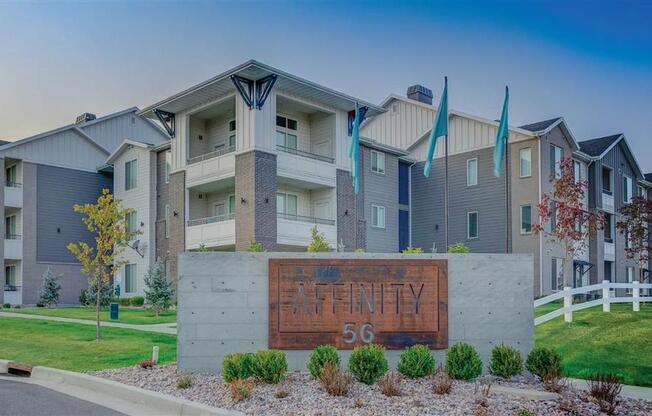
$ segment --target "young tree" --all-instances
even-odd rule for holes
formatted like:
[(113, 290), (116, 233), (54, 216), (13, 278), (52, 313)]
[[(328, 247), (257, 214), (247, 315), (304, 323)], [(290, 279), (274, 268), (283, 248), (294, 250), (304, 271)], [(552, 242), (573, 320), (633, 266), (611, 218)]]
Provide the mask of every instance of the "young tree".
[(82, 272), (88, 276), (89, 285), (95, 286), (96, 328), (96, 341), (101, 340), (100, 327), (100, 320), (101, 294), (103, 286), (109, 286), (111, 277), (127, 262), (119, 258), (128, 242), (141, 232), (137, 230), (130, 230), (125, 217), (133, 209), (122, 209), (120, 200), (115, 199), (108, 189), (103, 189), (95, 204), (74, 205), (74, 210), (84, 215), (82, 220), (89, 231), (95, 234), (95, 247), (91, 246), (85, 242), (69, 243), (67, 247), (77, 258), (82, 265)]
[(324, 234), (318, 231), (316, 224), (311, 230), (312, 240), (310, 244), (307, 248), (307, 252), (331, 252), (333, 249), (328, 243)]
[(628, 244), (625, 249), (626, 257), (634, 260), (638, 263), (639, 269), (639, 282), (643, 282), (645, 278), (643, 271), (645, 262), (650, 260), (649, 225), (652, 221), (652, 201), (640, 196), (634, 196), (630, 202), (622, 206), (619, 211), (622, 216), (622, 220), (616, 223), (616, 227), (623, 233), (628, 240)]
[(39, 302), (48, 307), (58, 304), (61, 285), (59, 281), (59, 277), (54, 274), (49, 268), (43, 273), (42, 278), (42, 286), (39, 292)]
[(156, 316), (159, 316), (160, 312), (169, 309), (171, 305), (173, 294), (173, 289), (165, 274), (165, 269), (164, 264), (160, 261), (156, 261), (154, 265), (151, 266), (144, 277), (145, 289), (145, 297), (147, 302), (155, 312)]
[[(572, 259), (585, 251), (588, 237), (604, 225), (604, 215), (600, 212), (591, 212), (586, 209), (583, 202), (588, 183), (584, 180), (576, 180), (574, 175), (573, 162), (571, 158), (565, 157), (560, 160), (560, 168), (561, 174), (557, 177), (552, 177), (553, 192), (543, 195), (538, 206), (539, 223), (533, 225), (534, 232), (543, 234), (550, 243), (560, 243), (564, 251), (563, 276), (563, 287), (569, 286)], [(544, 226), (550, 222), (549, 231)]]

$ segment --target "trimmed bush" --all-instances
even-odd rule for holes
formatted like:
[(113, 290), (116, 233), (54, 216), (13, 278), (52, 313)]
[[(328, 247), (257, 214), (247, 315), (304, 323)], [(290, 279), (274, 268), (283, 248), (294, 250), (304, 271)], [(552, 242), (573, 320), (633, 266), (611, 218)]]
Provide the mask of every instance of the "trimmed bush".
[(119, 300), (119, 304), (122, 306), (130, 306), (130, 299), (128, 298), (120, 298)]
[(495, 375), (507, 379), (511, 377), (522, 373), (523, 369), (523, 362), (519, 351), (512, 347), (507, 345), (502, 344), (493, 348), (492, 353), (490, 367), (490, 372)]
[(435, 359), (427, 346), (417, 344), (405, 349), (403, 353), (400, 356), (397, 369), (400, 373), (409, 378), (420, 378), (432, 374), (435, 368)]
[(447, 362), (446, 367), (448, 373), (452, 378), (460, 380), (469, 380), (478, 377), (482, 372), (482, 361), (476, 350), (472, 345), (464, 343), (458, 343), (449, 348), (446, 357)]
[(256, 353), (253, 358), (253, 375), (260, 380), (269, 384), (276, 384), (282, 380), (288, 369), (288, 367), (285, 353), (278, 350), (261, 350)]
[(234, 354), (229, 354), (224, 357), (222, 365), (222, 376), (225, 382), (229, 383), (234, 380), (239, 379), (246, 379), (253, 376), (253, 367), (254, 353), (236, 353)]
[(11, 304), (9, 303), (4, 303), (3, 306), (3, 308), (8, 309), (12, 308), (11, 307)]
[(134, 296), (130, 298), (129, 299), (130, 305), (135, 307), (139, 307), (144, 305), (144, 297), (140, 296)]
[(560, 354), (553, 349), (542, 347), (536, 347), (528, 355), (526, 362), (526, 369), (531, 373), (538, 376), (543, 380), (550, 371), (558, 373), (556, 374), (561, 374), (561, 363), (562, 359)]
[(339, 368), (340, 364), (340, 359), (336, 348), (331, 345), (320, 345), (311, 352), (307, 365), (308, 370), (313, 378), (319, 378), (325, 363), (330, 362)]
[(405, 248), (402, 252), (402, 253), (407, 254), (423, 254), (423, 249), (420, 247), (410, 247), (412, 246)]
[(369, 385), (373, 384), (388, 371), (388, 363), (385, 354), (385, 348), (379, 345), (373, 344), (369, 344), (363, 346), (355, 347), (351, 354), (348, 365), (349, 372), (359, 381)]

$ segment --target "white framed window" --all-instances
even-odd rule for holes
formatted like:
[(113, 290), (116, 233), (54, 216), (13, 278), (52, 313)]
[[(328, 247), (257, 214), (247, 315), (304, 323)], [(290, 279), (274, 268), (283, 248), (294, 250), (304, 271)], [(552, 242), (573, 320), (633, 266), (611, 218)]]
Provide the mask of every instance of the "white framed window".
[(286, 193), (277, 193), (277, 213), (282, 214), (286, 216), (295, 217), (297, 216), (297, 209), (298, 199), (297, 195), (290, 194)]
[(228, 144), (229, 148), (234, 148), (236, 145), (236, 120), (234, 119), (229, 121), (228, 126), (229, 133), (228, 138)]
[(472, 159), (467, 159), (467, 186), (474, 186), (478, 184), (478, 158)]
[(135, 264), (125, 264), (125, 274), (124, 289), (125, 293), (136, 293), (137, 265)]
[(637, 194), (638, 196), (645, 197), (645, 190), (642, 186), (638, 185), (637, 186)]
[(169, 150), (165, 152), (165, 184), (169, 183), (170, 179), (171, 169), (171, 151)]
[(19, 238), (17, 235), (17, 219), (16, 215), (5, 216), (5, 239), (12, 240)]
[(563, 156), (563, 150), (561, 147), (551, 144), (550, 151), (550, 171), (551, 177), (553, 174), (556, 179), (561, 178), (561, 168), (560, 164)]
[(225, 203), (221, 202), (222, 203), (218, 203), (214, 204), (213, 215), (216, 217), (223, 217), (226, 213), (226, 207)]
[(236, 206), (236, 204), (235, 195), (233, 194), (228, 196), (228, 213), (231, 214), (235, 214)]
[(612, 169), (604, 166), (602, 168), (602, 191), (606, 193), (611, 195), (612, 193)]
[(556, 291), (563, 290), (563, 267), (564, 258), (559, 258), (553, 257), (552, 259), (551, 276), (552, 280), (551, 287), (552, 291)]
[(137, 159), (136, 159), (125, 162), (125, 191), (128, 191), (137, 188)]
[(581, 181), (582, 177), (581, 176), (581, 163), (578, 161), (574, 160), (573, 163), (573, 165), (574, 179), (576, 183), (580, 181)]
[(7, 265), (9, 266), (5, 266), (5, 286), (7, 286), (11, 288), (16, 286), (16, 269), (15, 265)]
[(16, 187), (17, 183), (17, 166), (18, 165), (14, 164), (6, 168), (6, 186), (11, 187)]
[(633, 195), (633, 181), (631, 177), (624, 175), (623, 176), (623, 202), (626, 203), (630, 203)]
[(529, 148), (524, 148), (519, 150), (520, 170), (520, 177), (522, 178), (531, 177), (531, 148), (527, 147)]
[(165, 238), (169, 238), (170, 234), (170, 205), (166, 203), (165, 208)]
[(276, 134), (277, 146), (284, 148), (284, 149), (297, 150), (297, 134), (298, 124), (297, 120), (292, 119), (282, 116), (277, 115), (276, 120)]
[(371, 149), (371, 171), (381, 174), (385, 174), (385, 154)]
[(385, 206), (373, 205), (371, 206), (372, 214), (372, 227), (384, 229), (386, 225), (385, 220)]
[(532, 230), (532, 209), (531, 205), (524, 205), (520, 207), (520, 217), (521, 223), (520, 232), (522, 235), (531, 234)]
[(478, 211), (472, 212), (467, 212), (467, 239), (474, 239), (478, 238)]
[(128, 233), (134, 232), (138, 230), (137, 215), (137, 211), (131, 211), (125, 215), (126, 228)]

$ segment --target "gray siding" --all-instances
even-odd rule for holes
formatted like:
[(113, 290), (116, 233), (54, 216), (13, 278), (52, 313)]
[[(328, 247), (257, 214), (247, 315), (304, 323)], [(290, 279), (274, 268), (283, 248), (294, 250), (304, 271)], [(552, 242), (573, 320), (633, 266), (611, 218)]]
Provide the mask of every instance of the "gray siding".
[(345, 251), (352, 251), (359, 247), (362, 248), (356, 232), (356, 196), (353, 189), (352, 182), (352, 176), (350, 172), (337, 169), (336, 174), (337, 208), (337, 242), (344, 244)]
[[(5, 199), (4, 197), (5, 181), (5, 159), (0, 157), (0, 165), (2, 168), (0, 174), (0, 208), (4, 215), (5, 211), (4, 203)], [(2, 266), (0, 272), (0, 303), (4, 304), (5, 269), (4, 264), (4, 241), (3, 239), (3, 244), (0, 244), (0, 259), (2, 259)], [(5, 235), (5, 222), (3, 217), (2, 223), (0, 226), (0, 234), (4, 240)]]

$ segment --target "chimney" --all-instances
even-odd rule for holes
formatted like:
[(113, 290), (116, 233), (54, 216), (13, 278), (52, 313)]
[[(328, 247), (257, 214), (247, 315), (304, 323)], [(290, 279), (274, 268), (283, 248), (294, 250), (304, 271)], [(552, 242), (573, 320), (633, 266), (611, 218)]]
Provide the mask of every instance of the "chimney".
[(412, 86), (408, 87), (407, 92), (407, 98), (415, 100), (432, 106), (433, 99), (433, 95), (431, 90), (421, 85), (417, 84)]
[(91, 113), (86, 112), (79, 115), (76, 119), (75, 124), (81, 124), (86, 122), (91, 121), (96, 119), (96, 115)]

